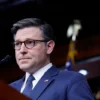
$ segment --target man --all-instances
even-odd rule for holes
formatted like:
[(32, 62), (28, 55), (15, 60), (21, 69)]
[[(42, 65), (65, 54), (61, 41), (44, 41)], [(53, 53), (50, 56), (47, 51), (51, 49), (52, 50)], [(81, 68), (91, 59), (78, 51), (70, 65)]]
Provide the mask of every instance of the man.
[[(12, 28), (12, 32), (14, 35), (14, 43), (15, 55), (17, 63), (20, 69), (26, 72), (25, 76), (23, 78), (16, 81), (10, 84), (10, 85), (22, 93), (31, 98), (34, 100), (94, 100), (91, 90), (84, 76), (76, 72), (69, 71), (65, 71), (59, 70), (50, 62), (50, 55), (53, 51), (55, 45), (54, 38), (53, 30), (51, 26), (45, 22), (39, 19), (35, 18), (28, 18), (21, 20), (14, 24)], [(32, 79), (33, 77), (33, 81)]]

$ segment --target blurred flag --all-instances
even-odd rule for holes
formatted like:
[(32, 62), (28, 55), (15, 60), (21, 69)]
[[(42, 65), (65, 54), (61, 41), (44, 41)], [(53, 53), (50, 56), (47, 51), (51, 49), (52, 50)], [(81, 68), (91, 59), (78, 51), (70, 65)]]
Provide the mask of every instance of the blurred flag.
[(67, 36), (68, 38), (71, 37), (71, 40), (70, 40), (68, 53), (66, 58), (66, 62), (67, 61), (65, 65), (65, 69), (70, 70), (70, 71), (74, 70), (73, 67), (75, 63), (75, 56), (77, 55), (77, 51), (75, 47), (76, 37), (77, 36), (79, 31), (82, 27), (80, 21), (75, 19), (73, 22), (73, 24), (71, 24), (68, 28), (67, 32)]
[(77, 54), (77, 52), (75, 48), (75, 41), (72, 41), (71, 39), (69, 46), (69, 48), (66, 60), (67, 62), (65, 64), (65, 69), (72, 71), (75, 69), (73, 67), (75, 63), (75, 57)]
[(71, 71), (75, 70), (73, 68), (72, 60), (70, 59), (66, 62), (65, 66), (65, 70)]

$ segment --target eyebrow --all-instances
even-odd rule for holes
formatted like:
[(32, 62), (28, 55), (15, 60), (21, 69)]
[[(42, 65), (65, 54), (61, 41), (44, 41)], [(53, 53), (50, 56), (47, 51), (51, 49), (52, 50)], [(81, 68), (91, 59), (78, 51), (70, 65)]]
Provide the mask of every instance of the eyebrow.
[[(32, 40), (33, 40), (35, 39), (27, 38), (23, 41)], [(19, 39), (18, 39), (14, 41), (19, 41), (24, 42)]]

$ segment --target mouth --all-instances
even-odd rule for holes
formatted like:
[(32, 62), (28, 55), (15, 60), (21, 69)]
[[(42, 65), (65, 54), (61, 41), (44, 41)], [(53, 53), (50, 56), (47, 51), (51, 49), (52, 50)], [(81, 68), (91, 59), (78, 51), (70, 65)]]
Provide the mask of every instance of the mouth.
[(26, 60), (31, 58), (19, 58), (19, 60)]
[(19, 61), (21, 64), (25, 64), (28, 63), (30, 58), (20, 58)]
[(27, 62), (30, 58), (20, 58), (19, 61), (23, 62)]

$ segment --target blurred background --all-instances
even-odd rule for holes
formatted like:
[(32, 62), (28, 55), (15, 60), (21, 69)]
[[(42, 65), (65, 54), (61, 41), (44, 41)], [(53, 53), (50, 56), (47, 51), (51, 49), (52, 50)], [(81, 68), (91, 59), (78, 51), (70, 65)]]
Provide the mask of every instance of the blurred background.
[[(64, 70), (74, 70), (85, 75), (96, 99), (96, 100), (100, 100), (100, 16), (95, 14), (98, 11), (93, 8), (95, 4), (92, 5), (92, 3), (90, 4), (86, 2), (67, 2), (64, 0), (35, 0), (0, 0), (0, 79), (6, 82), (7, 83), (9, 83), (17, 79), (18, 79), (24, 75), (24, 72), (20, 71), (15, 61), (14, 52), (14, 50), (12, 44), (13, 38), (10, 30), (12, 26), (12, 24), (21, 19), (28, 17), (37, 17), (42, 19), (46, 21), (50, 24), (51, 24), (54, 30), (56, 37), (56, 46), (54, 51), (52, 54), (52, 61), (59, 69)], [(88, 15), (88, 14), (92, 12), (92, 14)]]

